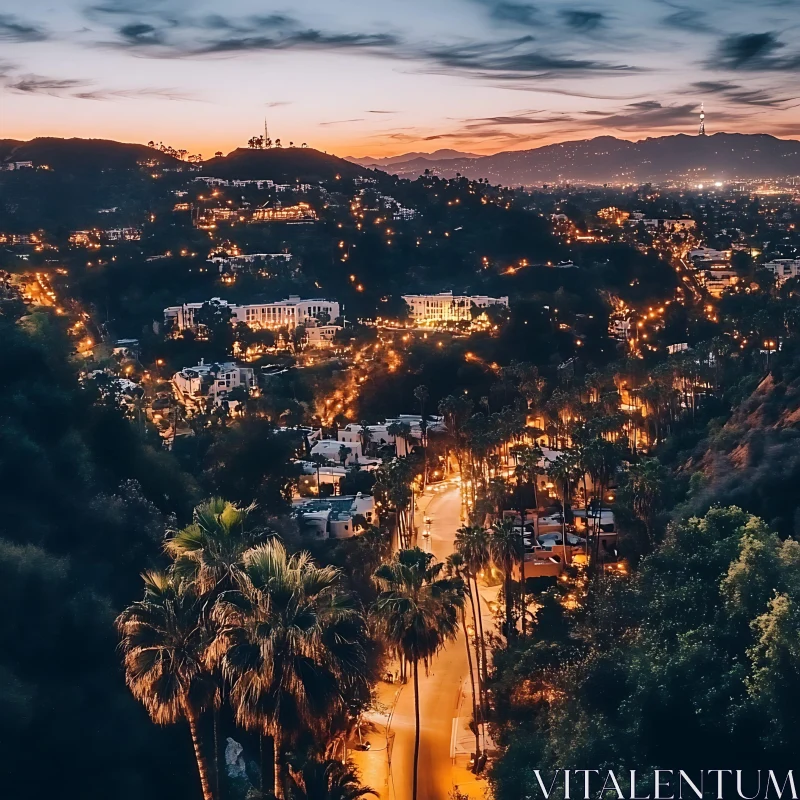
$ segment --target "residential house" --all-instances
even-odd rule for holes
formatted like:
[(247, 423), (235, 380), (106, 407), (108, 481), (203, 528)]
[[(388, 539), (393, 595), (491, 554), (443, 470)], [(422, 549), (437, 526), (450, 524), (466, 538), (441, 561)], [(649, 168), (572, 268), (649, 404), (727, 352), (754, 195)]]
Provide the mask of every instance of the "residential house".
[(229, 401), (228, 396), (233, 389), (241, 387), (250, 393), (256, 388), (256, 382), (253, 368), (240, 366), (234, 362), (216, 363), (206, 364), (202, 359), (200, 364), (194, 367), (183, 369), (173, 375), (172, 382), (178, 401), (191, 413), (201, 410), (207, 405), (218, 406), (227, 401), (232, 411), (239, 405), (239, 400)]

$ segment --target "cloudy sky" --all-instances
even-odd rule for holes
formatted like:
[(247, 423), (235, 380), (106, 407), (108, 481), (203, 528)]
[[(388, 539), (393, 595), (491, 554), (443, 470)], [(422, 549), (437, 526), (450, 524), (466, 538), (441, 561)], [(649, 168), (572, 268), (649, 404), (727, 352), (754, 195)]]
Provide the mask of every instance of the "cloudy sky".
[(385, 155), (444, 147), (486, 153), (607, 134), (633, 139), (676, 132), (696, 133), (699, 104), (705, 102), (708, 132), (726, 130), (800, 137), (800, 2), (793, 0), (437, 0), (185, 0), (0, 0), (0, 138), (28, 138), (40, 135), (99, 137), (142, 142), (152, 139), (207, 156), (242, 145), (268, 121), (270, 135), (344, 155)]

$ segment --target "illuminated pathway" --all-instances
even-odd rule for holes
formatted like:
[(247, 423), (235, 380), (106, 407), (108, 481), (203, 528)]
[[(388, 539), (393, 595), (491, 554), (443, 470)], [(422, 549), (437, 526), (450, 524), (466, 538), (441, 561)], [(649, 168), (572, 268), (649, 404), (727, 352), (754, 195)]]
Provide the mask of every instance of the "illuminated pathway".
[[(451, 643), (433, 660), (427, 676), (421, 669), (420, 678), (420, 716), (421, 728), (418, 787), (418, 800), (447, 800), (455, 782), (476, 798), (483, 796), (486, 783), (476, 783), (474, 777), (462, 767), (454, 767), (451, 757), (451, 743), (461, 688), (468, 675), (468, 664), (462, 631), (457, 640)], [(398, 695), (390, 730), (394, 734), (389, 781), (389, 800), (411, 800), (415, 729), (413, 684), (410, 679)], [(420, 499), (417, 523), (421, 531), (424, 515), (432, 519), (430, 544), (420, 535), (420, 546), (431, 550), (440, 561), (452, 553), (455, 533), (461, 524), (459, 490), (455, 483)], [(464, 708), (471, 708), (471, 699), (467, 696)]]

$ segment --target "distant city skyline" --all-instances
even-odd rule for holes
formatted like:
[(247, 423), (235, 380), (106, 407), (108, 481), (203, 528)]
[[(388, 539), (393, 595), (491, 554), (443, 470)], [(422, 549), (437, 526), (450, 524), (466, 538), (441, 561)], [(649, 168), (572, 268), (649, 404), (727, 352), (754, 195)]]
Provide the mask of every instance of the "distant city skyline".
[(150, 139), (208, 157), (243, 145), (268, 122), (271, 136), (345, 156), (381, 156), (449, 148), (484, 154), (606, 134), (628, 139), (698, 131), (701, 102), (705, 104), (706, 131), (764, 132), (784, 137), (800, 137), (800, 93), (794, 87), (800, 66), (800, 47), (795, 42), (800, 6), (781, 0), (707, 0), (698, 9), (681, 0), (589, 0), (572, 3), (559, 0), (406, 0), (397, 3), (384, 0), (298, 0), (293, 4), (232, 0), (222, 6), (202, 0), (29, 0), (26, 4), (0, 0), (0, 138), (28, 139), (37, 136), (94, 137), (146, 143)]

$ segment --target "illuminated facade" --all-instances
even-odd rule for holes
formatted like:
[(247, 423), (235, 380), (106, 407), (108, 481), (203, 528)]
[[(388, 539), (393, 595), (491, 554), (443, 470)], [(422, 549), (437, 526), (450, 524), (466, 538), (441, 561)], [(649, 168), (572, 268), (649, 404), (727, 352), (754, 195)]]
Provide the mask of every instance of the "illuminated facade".
[(303, 202), (290, 206), (282, 206), (278, 205), (271, 207), (262, 207), (254, 210), (252, 216), (252, 222), (293, 221), (313, 221), (317, 219), (316, 211), (308, 204)]
[(472, 312), (473, 306), (482, 309), (496, 305), (509, 306), (508, 296), (496, 298), (484, 296), (454, 296), (452, 292), (427, 295), (404, 295), (403, 300), (407, 303), (412, 321), (418, 324), (433, 324), (447, 322), (471, 321), (473, 317)]
[[(243, 322), (253, 329), (277, 329), (283, 327), (292, 328), (306, 324), (327, 314), (330, 320), (340, 317), (340, 305), (336, 301), (321, 299), (302, 299), (298, 296), (291, 296), (287, 299), (271, 303), (235, 305), (219, 298), (212, 298), (208, 303), (230, 309), (232, 322)], [(180, 331), (197, 327), (196, 314), (206, 303), (189, 303), (164, 309), (164, 319), (166, 324), (171, 325), (173, 330)]]

